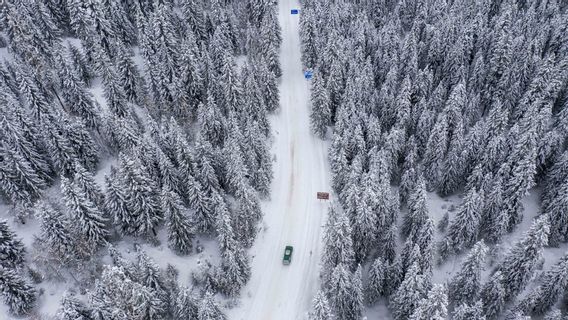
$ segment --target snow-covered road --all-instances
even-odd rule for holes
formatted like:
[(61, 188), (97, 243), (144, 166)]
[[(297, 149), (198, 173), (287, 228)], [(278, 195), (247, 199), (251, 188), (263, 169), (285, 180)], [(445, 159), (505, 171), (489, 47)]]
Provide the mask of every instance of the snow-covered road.
[[(280, 58), (282, 70), (280, 89), (281, 111), (271, 119), (273, 132), (275, 139), (272, 151), (276, 156), (271, 200), (263, 204), (265, 229), (260, 232), (250, 252), (252, 259), (252, 278), (242, 292), (242, 300), (240, 306), (229, 311), (229, 318), (233, 320), (281, 320), (303, 319), (311, 304), (311, 300), (319, 286), (319, 269), (322, 229), (326, 217), (328, 204), (316, 199), (316, 191), (329, 191), (329, 173), (327, 157), (327, 144), (314, 136), (311, 132), (309, 124), (309, 93), (308, 82), (303, 78), (299, 33), (299, 15), (291, 15), (291, 8), (299, 8), (298, 0), (279, 0), (279, 17), (283, 40)], [(285, 245), (292, 245), (294, 249), (291, 263), (288, 267), (281, 264)]]

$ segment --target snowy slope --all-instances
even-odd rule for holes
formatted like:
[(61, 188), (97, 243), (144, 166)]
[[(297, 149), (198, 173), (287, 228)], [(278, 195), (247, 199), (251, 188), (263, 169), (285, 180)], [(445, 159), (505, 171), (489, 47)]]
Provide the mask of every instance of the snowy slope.
[[(322, 228), (327, 212), (327, 204), (316, 200), (316, 192), (330, 190), (327, 156), (327, 145), (312, 134), (309, 125), (309, 94), (308, 83), (303, 77), (301, 59), (299, 33), (299, 16), (290, 14), (291, 8), (299, 8), (298, 0), (280, 0), (279, 5), (279, 19), (282, 29), (281, 65), (283, 73), (280, 86), (281, 111), (271, 121), (275, 138), (273, 149), (276, 159), (271, 200), (263, 204), (265, 229), (260, 232), (250, 252), (252, 259), (252, 278), (242, 292), (242, 300), (240, 306), (229, 311), (229, 318), (237, 320), (301, 319), (308, 310), (313, 296), (319, 287), (319, 268)], [(285, 245), (294, 246), (291, 266), (281, 265)]]

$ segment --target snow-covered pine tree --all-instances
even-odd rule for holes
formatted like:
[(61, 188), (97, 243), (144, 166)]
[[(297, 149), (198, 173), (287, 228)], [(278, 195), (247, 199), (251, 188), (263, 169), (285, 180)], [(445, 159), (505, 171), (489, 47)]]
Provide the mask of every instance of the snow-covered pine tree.
[(104, 203), (105, 201), (104, 194), (99, 186), (95, 181), (93, 174), (85, 169), (79, 162), (75, 162), (74, 176), (73, 183), (81, 190), (85, 193), (87, 199), (93, 202), (100, 210), (104, 212)]
[(331, 320), (332, 316), (331, 309), (328, 300), (323, 291), (320, 290), (313, 299), (312, 304), (312, 308), (308, 316), (308, 320)]
[(448, 123), (446, 114), (441, 113), (438, 117), (430, 135), (423, 158), (424, 172), (425, 177), (428, 182), (429, 189), (434, 189), (439, 183), (440, 177), (442, 173), (442, 169), (443, 161), (447, 152), (448, 146)]
[(75, 241), (72, 236), (71, 231), (70, 222), (67, 216), (52, 206), (49, 202), (43, 200), (37, 202), (35, 208), (35, 215), (41, 224), (39, 238), (48, 250), (50, 254), (55, 256), (64, 264), (75, 255), (74, 250)]
[(460, 270), (451, 280), (449, 284), (449, 296), (451, 301), (458, 305), (466, 303), (474, 303), (478, 298), (479, 293), (481, 289), (481, 273), (484, 267), (485, 258), (488, 250), (483, 241), (481, 241), (475, 244), (462, 263)]
[(543, 212), (549, 215), (551, 223), (551, 228), (549, 242), (550, 246), (556, 246), (561, 242), (565, 242), (568, 237), (568, 203), (567, 199), (568, 189), (568, 164), (568, 152), (564, 152), (556, 161), (547, 174), (546, 182), (542, 196), (542, 202)]
[(332, 205), (329, 211), (329, 217), (324, 228), (324, 245), (322, 257), (322, 287), (326, 288), (328, 285), (332, 285), (331, 281), (332, 273), (337, 265), (341, 263), (347, 266), (351, 266), (354, 261), (354, 254), (351, 235), (351, 227), (348, 219), (342, 210)]
[(16, 235), (11, 229), (8, 225), (6, 220), (0, 220), (0, 266), (7, 268), (14, 269), (22, 266), (24, 262), (25, 248), (23, 244), (20, 239), (16, 238)]
[(468, 191), (462, 203), (458, 209), (456, 216), (450, 223), (447, 234), (440, 245), (440, 252), (443, 259), (453, 252), (457, 253), (462, 251), (467, 248), (471, 247), (477, 240), (479, 233), (479, 228), (483, 205), (483, 195), (473, 189)]
[(61, 304), (56, 314), (58, 319), (63, 320), (91, 319), (92, 312), (87, 306), (71, 293), (67, 292), (63, 295), (61, 300)]
[(189, 207), (194, 210), (196, 228), (201, 232), (210, 232), (214, 224), (214, 217), (211, 211), (212, 206), (211, 205), (212, 200), (204, 191), (201, 184), (192, 175), (188, 174), (185, 177), (185, 185)]
[(373, 303), (377, 301), (379, 297), (383, 296), (385, 294), (384, 290), (385, 288), (386, 274), (388, 271), (388, 264), (385, 263), (381, 257), (377, 257), (370, 267), (368, 275), (368, 281), (366, 285), (366, 297), (368, 302)]
[(340, 319), (353, 320), (360, 318), (362, 311), (362, 297), (361, 288), (357, 285), (361, 282), (356, 280), (358, 271), (353, 275), (349, 270), (345, 263), (339, 263), (333, 270), (329, 287), (327, 291), (330, 298), (331, 305), (334, 311), (333, 314)]
[(470, 305), (467, 304), (463, 304), (455, 308), (452, 314), (452, 319), (457, 320), (470, 320), (474, 319), (479, 320), (485, 320), (486, 318), (483, 312), (483, 305), (480, 300), (474, 304)]
[(313, 132), (322, 139), (326, 137), (327, 127), (331, 122), (330, 98), (326, 87), (325, 80), (318, 70), (315, 69), (311, 97), (312, 106), (310, 116), (310, 121)]
[(428, 217), (428, 210), (426, 204), (427, 197), (426, 194), (426, 184), (423, 178), (420, 175), (417, 181), (416, 181), (414, 189), (410, 195), (408, 201), (408, 213), (404, 217), (402, 229), (402, 234), (405, 236), (413, 236), (422, 226), (425, 222)]
[(381, 243), (381, 252), (384, 259), (388, 262), (393, 262), (396, 257), (396, 250), (398, 238), (398, 228), (394, 222), (386, 231), (383, 235)]
[(29, 203), (35, 200), (41, 195), (42, 189), (46, 188), (47, 184), (33, 167), (31, 163), (26, 160), (25, 157), (16, 151), (12, 150), (7, 146), (0, 142), (0, 193), (9, 201), (13, 203)]
[[(70, 119), (63, 123), (63, 130), (66, 134), (70, 144), (74, 148), (74, 152), (77, 156), (77, 160), (89, 171), (94, 172), (99, 161), (97, 146), (91, 134), (85, 125), (84, 122), (78, 119)], [(74, 168), (73, 162), (65, 165), (69, 168), (70, 172), (73, 172)]]
[(224, 146), (225, 164), (225, 169), (227, 185), (226, 189), (228, 193), (235, 195), (239, 189), (249, 182), (247, 178), (246, 178), (249, 174), (243, 160), (243, 152), (241, 148), (241, 144), (244, 139), (243, 138), (237, 120), (233, 114), (229, 119), (230, 126), (229, 124), (230, 131)]
[(236, 296), (248, 281), (251, 276), (250, 260), (246, 252), (240, 243), (236, 241), (233, 241), (231, 246), (222, 252), (221, 272), (222, 277), (219, 281), (221, 285), (221, 291), (230, 296)]
[(525, 287), (532, 276), (538, 263), (542, 257), (543, 247), (547, 244), (550, 227), (549, 217), (545, 215), (540, 217), (532, 224), (530, 228), (521, 240), (516, 243), (511, 250), (505, 257), (498, 267), (503, 277), (502, 283), (505, 294), (505, 300), (511, 300)]
[(71, 62), (71, 64), (76, 76), (87, 86), (91, 85), (91, 80), (93, 76), (93, 72), (87, 62), (85, 56), (81, 50), (69, 42), (67, 43), (68, 51), (68, 56)]
[(124, 258), (117, 248), (110, 244), (108, 247), (109, 256), (111, 257), (113, 265), (120, 268), (122, 273), (129, 279), (133, 281), (136, 281), (138, 277), (138, 273), (137, 266), (131, 261)]
[(194, 294), (190, 288), (186, 287), (182, 287), (179, 291), (175, 303), (173, 314), (176, 319), (197, 319), (198, 314), (198, 310), (199, 298)]
[(425, 298), (422, 298), (415, 309), (408, 319), (411, 320), (444, 320), (447, 316), (447, 312), (448, 296), (446, 292), (447, 290), (445, 286), (440, 284), (434, 284)]
[(243, 134), (244, 138), (243, 145), (242, 143), (243, 152), (250, 176), (249, 182), (254, 189), (257, 190), (262, 197), (268, 197), (270, 193), (270, 186), (273, 177), (272, 166), (272, 160), (266, 138), (257, 122), (249, 119), (247, 119)]
[(503, 279), (502, 271), (497, 271), (491, 276), (485, 284), (481, 292), (481, 298), (483, 305), (483, 312), (487, 319), (494, 319), (498, 316), (505, 306), (505, 300), (506, 294), (505, 289), (502, 283)]
[(127, 205), (129, 216), (122, 218), (127, 218), (127, 221), (122, 221), (122, 223), (133, 223), (130, 226), (134, 235), (143, 236), (155, 236), (157, 225), (163, 220), (163, 215), (159, 207), (159, 193), (153, 179), (149, 176), (148, 171), (140, 162), (135, 160), (124, 154), (119, 155), (120, 172), (118, 176), (120, 177), (122, 186), (126, 192)]
[(389, 307), (395, 320), (404, 320), (409, 318), (418, 306), (421, 299), (425, 296), (428, 284), (426, 282), (424, 276), (419, 273), (420, 268), (416, 262), (410, 268), (406, 274), (403, 281), (398, 288), (390, 298), (389, 303)]
[(111, 112), (113, 114), (118, 117), (125, 117), (130, 113), (130, 108), (128, 105), (128, 97), (123, 86), (123, 84), (115, 66), (111, 64), (103, 67), (102, 74), (103, 84), (104, 90), (104, 94), (108, 108)]
[(125, 184), (123, 185), (116, 168), (112, 167), (111, 168), (109, 175), (105, 176), (106, 194), (104, 205), (104, 208), (106, 212), (112, 215), (113, 222), (117, 227), (119, 232), (124, 235), (129, 234), (135, 234), (135, 220), (128, 206), (127, 192)]
[(552, 309), (550, 312), (546, 313), (543, 319), (544, 320), (561, 320), (563, 319), (561, 311), (558, 309)]
[(258, 69), (259, 85), (261, 92), (264, 96), (264, 101), (267, 112), (273, 112), (277, 110), (280, 106), (280, 97), (278, 87), (277, 76), (272, 72), (268, 71), (268, 65), (261, 56), (261, 58), (257, 67)]
[(533, 288), (527, 296), (518, 303), (519, 308), (529, 314), (542, 315), (552, 308), (561, 296), (564, 289), (568, 283), (568, 254), (566, 254), (560, 259), (561, 260), (550, 268), (542, 277), (542, 282), (537, 287)]
[(377, 226), (382, 225), (377, 222), (378, 218), (376, 213), (373, 209), (373, 201), (375, 197), (371, 184), (366, 184), (363, 190), (364, 198), (360, 197), (357, 200), (354, 216), (352, 218), (352, 231), (353, 243), (355, 254), (355, 260), (358, 262), (364, 262), (367, 258), (376, 242)]
[(9, 89), (5, 88), (6, 92), (2, 98), (4, 105), (4, 109), (0, 109), (0, 121), (1, 133), (5, 138), (4, 143), (8, 146), (7, 149), (12, 150), (22, 155), (29, 163), (39, 177), (49, 183), (52, 179), (53, 170), (47, 155), (45, 153), (45, 147), (43, 139), (41, 139), (37, 123), (32, 120), (29, 115), (18, 102), (16, 96), (7, 93)]
[(249, 185), (244, 183), (237, 192), (236, 197), (238, 204), (235, 210), (234, 230), (238, 240), (246, 247), (250, 247), (253, 243), (258, 231), (257, 227), (257, 223), (262, 216), (262, 213), (260, 205), (260, 201), (256, 192)]
[(420, 177), (418, 172), (419, 168), (417, 167), (418, 155), (417, 145), (414, 136), (411, 136), (407, 142), (406, 149), (406, 153), (404, 159), (404, 163), (402, 167), (402, 173), (399, 192), (400, 194), (401, 203), (407, 203), (411, 195), (415, 189), (418, 181), (423, 180), (423, 177)]
[(87, 126), (87, 127), (95, 129), (99, 128), (101, 124), (100, 113), (100, 108), (91, 93), (87, 91), (84, 84), (76, 74), (72, 67), (64, 57), (60, 56), (58, 59), (58, 69), (59, 79), (62, 96), (66, 103), (66, 105), (72, 113), (81, 117)]
[(85, 239), (86, 252), (92, 252), (95, 248), (104, 243), (108, 234), (107, 225), (108, 220), (104, 216), (100, 209), (90, 200), (87, 198), (86, 193), (67, 178), (61, 177), (61, 189), (66, 206), (72, 219), (76, 224), (76, 231)]
[(208, 95), (206, 102), (199, 105), (197, 111), (197, 117), (200, 135), (209, 143), (214, 146), (221, 146), (226, 138), (228, 131), (226, 118), (218, 107), (212, 95)]
[(193, 247), (192, 241), (194, 236), (190, 219), (184, 207), (180, 197), (176, 192), (166, 187), (162, 190), (162, 194), (160, 198), (160, 203), (165, 216), (167, 220), (168, 230), (168, 247), (179, 254), (190, 254)]
[(498, 242), (507, 231), (508, 220), (508, 216), (504, 206), (502, 179), (501, 175), (496, 175), (491, 183), (489, 194), (485, 197), (485, 202), (483, 212), (483, 218), (481, 222), (482, 231), (484, 234), (486, 239), (491, 242)]
[(207, 292), (202, 298), (199, 304), (198, 309), (198, 314), (197, 319), (204, 320), (226, 320), (227, 318), (223, 313), (217, 303), (214, 299), (212, 292)]
[(15, 270), (6, 268), (0, 265), (0, 291), (3, 297), (3, 301), (8, 307), (11, 314), (18, 316), (22, 316), (28, 314), (33, 308), (36, 302), (36, 293), (34, 288), (26, 282), (24, 278), (18, 274)]
[(123, 50), (123, 52), (117, 55), (116, 70), (125, 95), (126, 100), (131, 103), (144, 105), (145, 101), (145, 84), (141, 76), (139, 71), (131, 58), (129, 50)]
[(152, 258), (149, 257), (143, 250), (139, 250), (137, 254), (136, 275), (136, 280), (141, 284), (151, 290), (153, 294), (155, 294), (157, 298), (161, 300), (164, 305), (166, 305), (166, 300), (168, 296), (164, 281), (164, 278), (159, 267)]
[(216, 218), (215, 223), (215, 230), (217, 234), (217, 238), (221, 252), (223, 252), (233, 247), (236, 240), (233, 228), (233, 218), (222, 196), (218, 194), (214, 194), (214, 197), (212, 198), (215, 210), (214, 209), (214, 213)]
[(130, 151), (140, 144), (142, 133), (140, 128), (136, 122), (133, 116), (130, 116), (123, 118), (116, 117), (114, 114), (105, 112), (103, 115), (103, 131), (104, 137), (109, 147), (114, 151), (123, 151), (121, 152)]

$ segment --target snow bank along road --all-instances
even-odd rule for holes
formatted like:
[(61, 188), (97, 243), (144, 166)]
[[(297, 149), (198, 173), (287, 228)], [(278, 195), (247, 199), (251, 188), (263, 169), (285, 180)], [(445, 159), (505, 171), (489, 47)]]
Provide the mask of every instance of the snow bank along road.
[[(315, 137), (311, 132), (309, 124), (309, 95), (308, 82), (304, 79), (302, 71), (299, 31), (299, 15), (291, 15), (291, 8), (299, 8), (298, 0), (279, 0), (279, 19), (282, 30), (283, 40), (280, 57), (282, 72), (280, 88), (280, 112), (272, 120), (272, 127), (275, 138), (273, 152), (276, 156), (271, 200), (263, 204), (265, 231), (260, 232), (250, 252), (252, 258), (252, 277), (242, 292), (242, 300), (240, 305), (228, 313), (230, 320), (288, 320), (303, 319), (311, 304), (311, 300), (319, 286), (319, 269), (322, 229), (326, 217), (328, 204), (316, 200), (316, 191), (329, 191), (329, 183), (327, 153), (327, 144)], [(282, 262), (285, 245), (292, 245), (294, 249), (291, 264), (285, 267)]]

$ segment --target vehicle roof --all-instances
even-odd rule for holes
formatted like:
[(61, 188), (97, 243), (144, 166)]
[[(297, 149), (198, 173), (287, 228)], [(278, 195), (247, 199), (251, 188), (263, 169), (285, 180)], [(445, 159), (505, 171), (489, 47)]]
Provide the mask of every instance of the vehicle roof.
[(293, 247), (291, 246), (286, 246), (285, 249), (293, 250)]

